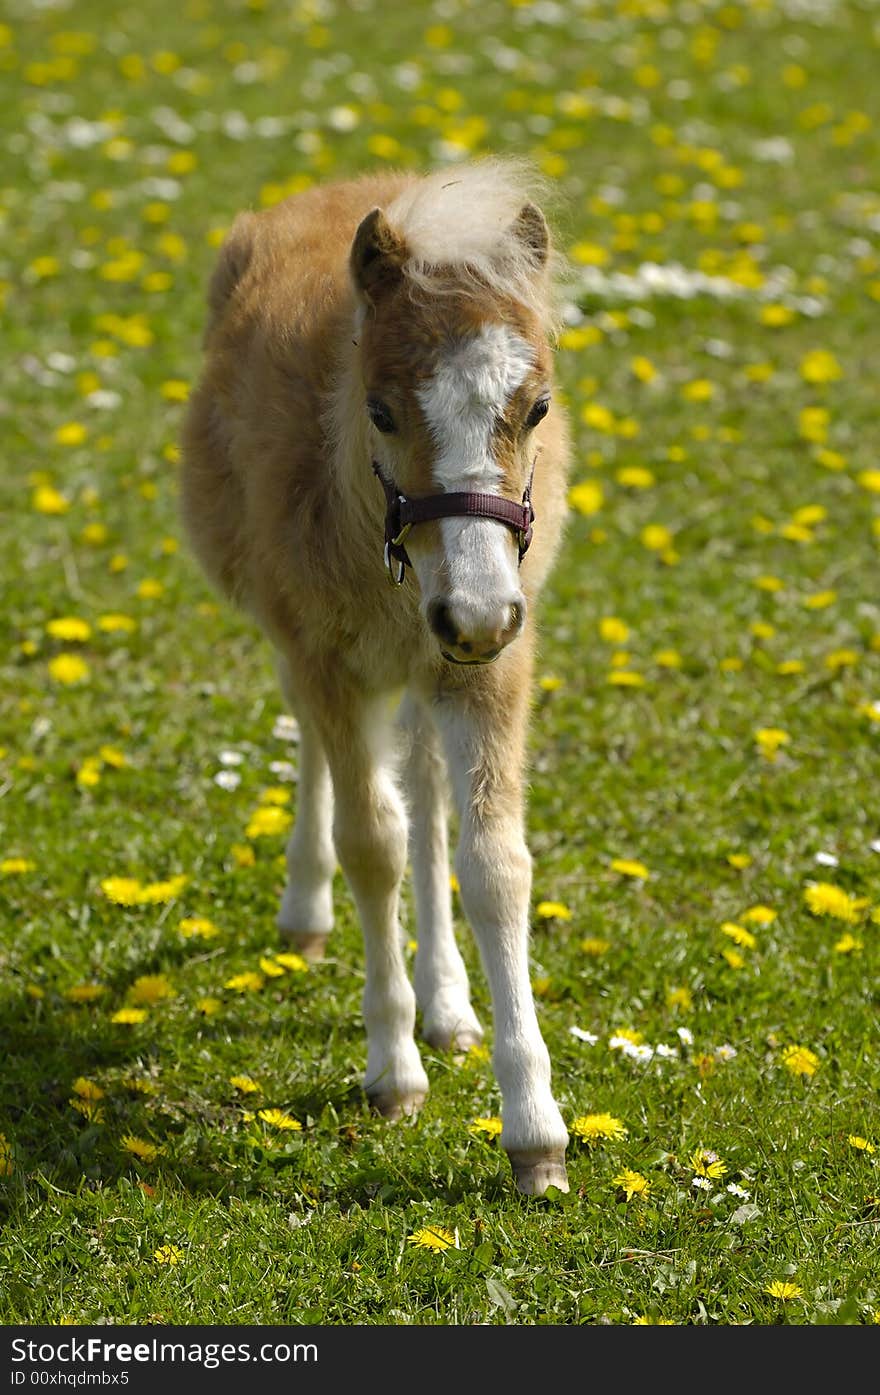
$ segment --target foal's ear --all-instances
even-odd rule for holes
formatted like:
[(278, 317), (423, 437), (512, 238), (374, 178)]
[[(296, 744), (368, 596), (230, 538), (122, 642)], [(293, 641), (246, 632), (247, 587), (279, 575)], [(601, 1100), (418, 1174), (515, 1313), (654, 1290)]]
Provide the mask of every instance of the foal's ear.
[(392, 229), (381, 208), (374, 208), (361, 222), (354, 237), (350, 257), (351, 275), (357, 290), (368, 299), (372, 299), (376, 293), (399, 279), (408, 253), (405, 241)]
[(541, 210), (532, 202), (527, 202), (520, 211), (512, 227), (513, 233), (525, 247), (536, 268), (543, 268), (548, 261), (550, 245), (550, 237), (547, 223)]

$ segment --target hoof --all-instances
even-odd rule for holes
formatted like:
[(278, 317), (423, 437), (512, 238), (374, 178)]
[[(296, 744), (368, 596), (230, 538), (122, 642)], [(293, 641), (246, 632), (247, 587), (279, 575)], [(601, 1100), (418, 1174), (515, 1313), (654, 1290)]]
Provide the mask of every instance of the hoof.
[(544, 1152), (540, 1150), (526, 1150), (512, 1152), (508, 1154), (518, 1190), (524, 1195), (543, 1196), (551, 1185), (563, 1192), (569, 1192), (569, 1184), (562, 1151)]
[(328, 933), (289, 930), (280, 925), (281, 938), (288, 947), (310, 962), (320, 962), (324, 957), (328, 937)]
[(440, 1028), (435, 1028), (423, 1031), (422, 1037), (432, 1048), (441, 1051), (467, 1052), (471, 1047), (481, 1045), (483, 1038), (482, 1030), (476, 1030), (466, 1024), (451, 1030)]
[(424, 1103), (427, 1093), (423, 1091), (416, 1091), (405, 1095), (389, 1092), (368, 1092), (368, 1097), (371, 1107), (388, 1120), (397, 1120), (417, 1114)]

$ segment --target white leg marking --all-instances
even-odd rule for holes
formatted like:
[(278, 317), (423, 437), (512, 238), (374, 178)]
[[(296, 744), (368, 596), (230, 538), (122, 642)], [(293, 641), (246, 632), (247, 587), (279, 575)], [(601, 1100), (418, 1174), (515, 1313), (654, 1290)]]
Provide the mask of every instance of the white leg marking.
[(466, 970), (455, 939), (452, 920), (449, 873), (446, 775), (442, 753), (430, 714), (413, 697), (406, 697), (400, 719), (409, 737), (407, 792), (410, 815), (410, 855), (416, 911), (418, 945), (414, 976), (416, 996), (422, 1015), (422, 1036), (438, 1049), (465, 1048), (482, 1040), (482, 1029), (472, 1007)]
[(551, 1091), (550, 1058), (539, 1027), (530, 983), (528, 957), (528, 917), (532, 863), (524, 840), (519, 808), (505, 809), (484, 798), (478, 808), (473, 807), (476, 732), (468, 715), (442, 703), (436, 715), (443, 734), (461, 820), (461, 836), (455, 860), (464, 908), (477, 939), (492, 996), (494, 1023), (494, 1069), (502, 1093), (504, 1120), (502, 1143), (517, 1167), (516, 1159), (528, 1158), (551, 1169), (544, 1180), (567, 1186), (562, 1158), (569, 1136)]

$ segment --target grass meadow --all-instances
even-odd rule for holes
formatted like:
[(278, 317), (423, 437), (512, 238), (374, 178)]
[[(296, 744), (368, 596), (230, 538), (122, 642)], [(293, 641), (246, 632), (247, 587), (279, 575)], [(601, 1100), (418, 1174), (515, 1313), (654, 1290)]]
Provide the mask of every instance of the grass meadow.
[[(355, 0), (154, 0), (144, 6), (11, 0), (0, 28), (3, 588), (0, 711), (0, 1321), (6, 1324), (871, 1324), (880, 1321), (880, 1143), (877, 967), (880, 960), (880, 472), (876, 374), (880, 353), (880, 12), (870, 0)], [(529, 837), (534, 859), (532, 979), (570, 1141), (570, 1196), (519, 1197), (497, 1139), (500, 1104), (486, 1048), (458, 1056), (423, 1049), (432, 1090), (419, 1120), (394, 1126), (370, 1115), (363, 1098), (362, 959), (358, 926), (341, 876), (330, 958), (317, 967), (285, 955), (275, 932), (286, 833), (296, 810), (297, 747), (264, 640), (206, 588), (179, 532), (176, 472), (181, 405), (198, 371), (205, 283), (230, 218), (323, 180), (383, 165), (427, 168), (490, 152), (532, 156), (559, 195), (555, 228), (573, 269), (556, 362), (576, 438), (566, 544), (544, 602), (532, 730)], [(490, 1027), (489, 1000), (471, 936), (458, 917), (479, 1017)], [(407, 894), (404, 930), (411, 952), (416, 931)]]

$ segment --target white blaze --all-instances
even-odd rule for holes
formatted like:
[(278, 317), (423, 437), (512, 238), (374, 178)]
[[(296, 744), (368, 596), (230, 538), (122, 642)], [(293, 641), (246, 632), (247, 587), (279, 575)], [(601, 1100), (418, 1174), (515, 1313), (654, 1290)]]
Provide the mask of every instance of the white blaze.
[[(473, 336), (457, 342), (440, 363), (432, 378), (418, 392), (418, 399), (437, 449), (433, 471), (436, 484), (447, 492), (470, 491), (497, 493), (503, 474), (492, 453), (492, 437), (498, 418), (503, 415), (512, 395), (524, 381), (535, 360), (530, 344), (504, 324), (487, 324)], [(472, 603), (476, 592), (481, 594), (487, 609), (507, 600), (520, 589), (508, 530), (495, 520), (452, 518), (441, 520), (444, 549), (453, 597), (458, 592)]]

